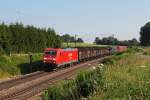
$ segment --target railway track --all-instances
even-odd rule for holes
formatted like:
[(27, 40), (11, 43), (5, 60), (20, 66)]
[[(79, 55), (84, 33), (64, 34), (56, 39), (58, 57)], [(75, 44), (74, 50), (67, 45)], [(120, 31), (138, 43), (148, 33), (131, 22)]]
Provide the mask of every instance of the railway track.
[(48, 74), (43, 71), (37, 71), (39, 72), (35, 72), (27, 75), (22, 76), (9, 80), (2, 82), (0, 82), (0, 89), (1, 91), (5, 89), (7, 89), (15, 85), (23, 83), (23, 82), (32, 80), (36, 78), (37, 77), (44, 76), (42, 75)]
[[(31, 97), (41, 92), (47, 88), (48, 88), (49, 85), (53, 85), (57, 83), (58, 81), (67, 79), (75, 75), (77, 71), (81, 70), (82, 69), (86, 69), (91, 66), (92, 66), (92, 64), (99, 63), (100, 60), (103, 60), (101, 59), (96, 59), (98, 60), (87, 61), (89, 62), (79, 64), (75, 66), (74, 66), (54, 72), (49, 72), (51, 73), (46, 72), (42, 72), (36, 73), (32, 75), (26, 76), (22, 78), (20, 78), (13, 80), (8, 81), (1, 83), (0, 84), (0, 89), (3, 89), (0, 92), (0, 100), (14, 100), (12, 99), (19, 100), (26, 100), (26, 99)], [(4, 86), (4, 84), (7, 85), (9, 86)], [(91, 65), (89, 66), (90, 63)]]

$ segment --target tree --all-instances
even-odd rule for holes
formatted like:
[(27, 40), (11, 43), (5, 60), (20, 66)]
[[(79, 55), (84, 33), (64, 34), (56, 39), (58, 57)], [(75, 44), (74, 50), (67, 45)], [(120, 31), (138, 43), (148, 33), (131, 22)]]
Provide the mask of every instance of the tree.
[(47, 29), (43, 28), (37, 28), (33, 26), (29, 25), (25, 26), (21, 23), (17, 23), (13, 24), (13, 23), (9, 25), (5, 25), (3, 22), (1, 25), (0, 23), (0, 52), (2, 52), (9, 53), (10, 51), (15, 53), (19, 53), (24, 52), (24, 53), (31, 52), (42, 52), (43, 48), (48, 47), (61, 47), (61, 38), (60, 36), (56, 34), (55, 30), (50, 28)]
[(141, 26), (140, 35), (140, 41), (141, 45), (146, 46), (150, 46), (150, 22), (146, 23), (142, 28)]
[(64, 42), (70, 42), (71, 40), (71, 36), (68, 34), (66, 34), (62, 36), (63, 43)]
[(99, 37), (96, 37), (94, 41), (94, 43), (99, 44), (101, 43), (99, 43), (100, 41)]
[(134, 38), (132, 40), (128, 40), (130, 45), (132, 45), (136, 46), (140, 43)]
[(83, 43), (84, 42), (82, 38), (78, 38), (76, 42), (81, 43)]
[(108, 37), (105, 37), (101, 39), (100, 40), (97, 36), (95, 39), (95, 43), (97, 44), (108, 45), (114, 45), (118, 43), (118, 42), (117, 38), (111, 37), (112, 36)]
[(10, 45), (10, 33), (8, 28), (3, 22), (0, 26), (0, 48), (3, 52), (3, 50), (7, 53), (9, 53)]
[(67, 42), (65, 43), (72, 42), (78, 42), (83, 43), (84, 42), (82, 38), (78, 38), (76, 41), (75, 36), (71, 36), (68, 34), (64, 34), (66, 35), (61, 36), (63, 42)]

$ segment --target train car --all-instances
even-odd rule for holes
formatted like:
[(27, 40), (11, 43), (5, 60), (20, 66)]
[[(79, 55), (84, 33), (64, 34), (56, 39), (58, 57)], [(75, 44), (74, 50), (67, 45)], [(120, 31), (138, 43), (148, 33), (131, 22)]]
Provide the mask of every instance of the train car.
[(80, 62), (84, 61), (89, 60), (100, 57), (107, 55), (109, 55), (111, 53), (110, 48), (106, 47), (107, 48), (103, 47), (93, 47), (95, 48), (91, 47), (85, 48), (86, 47), (81, 47), (79, 48), (78, 49), (78, 53), (79, 61), (82, 61)]
[(52, 65), (50, 66), (52, 67), (56, 67), (57, 66), (58, 67), (64, 65), (78, 62), (78, 49), (70, 49), (72, 48), (65, 49), (61, 49), (49, 48), (45, 48), (44, 51), (43, 60), (44, 64)]
[(114, 46), (113, 45), (112, 50), (113, 53), (118, 52), (123, 52), (127, 50), (127, 46)]
[(117, 46), (117, 52), (123, 52), (127, 50), (127, 46)]

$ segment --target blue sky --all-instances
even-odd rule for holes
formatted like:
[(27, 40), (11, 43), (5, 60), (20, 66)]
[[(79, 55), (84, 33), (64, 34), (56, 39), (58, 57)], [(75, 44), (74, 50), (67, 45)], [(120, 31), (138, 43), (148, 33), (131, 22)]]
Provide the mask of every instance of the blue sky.
[(21, 22), (24, 24), (34, 25), (38, 27), (51, 27), (53, 28), (60, 34), (68, 33), (72, 35), (77, 34), (79, 38), (80, 37), (84, 38), (84, 40), (89, 42), (93, 41), (96, 36), (102, 37), (107, 36), (111, 36), (109, 35), (114, 34), (118, 39), (122, 40), (135, 38), (139, 39), (139, 35), (140, 27), (150, 20), (150, 12), (149, 14), (150, 6), (150, 0), (0, 0), (0, 22), (4, 21), (4, 22), (8, 23), (15, 22)]

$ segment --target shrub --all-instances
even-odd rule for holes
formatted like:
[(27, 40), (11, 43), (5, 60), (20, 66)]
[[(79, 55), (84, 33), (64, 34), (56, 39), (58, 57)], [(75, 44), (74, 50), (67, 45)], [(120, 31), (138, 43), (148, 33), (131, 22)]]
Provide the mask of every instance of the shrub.
[(70, 81), (66, 83), (64, 82), (61, 83), (56, 86), (53, 86), (49, 87), (49, 89), (45, 91), (44, 96), (43, 94), (43, 99), (46, 100), (78, 100), (79, 99), (79, 95), (77, 91), (76, 83), (74, 81)]
[(102, 87), (103, 84), (102, 79), (101, 70), (102, 69), (98, 68), (97, 69), (92, 71), (82, 72), (79, 74), (77, 76), (74, 81), (68, 81), (67, 83), (63, 82), (62, 83), (55, 86), (53, 86), (49, 87), (47, 91), (46, 90), (44, 94), (43, 95), (43, 99), (46, 100), (78, 100), (82, 97), (88, 97), (90, 93), (91, 94), (97, 91), (98, 88)]
[(114, 61), (110, 58), (106, 58), (100, 63), (107, 64), (114, 64)]

